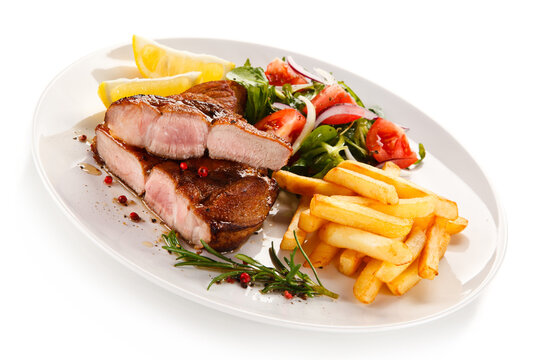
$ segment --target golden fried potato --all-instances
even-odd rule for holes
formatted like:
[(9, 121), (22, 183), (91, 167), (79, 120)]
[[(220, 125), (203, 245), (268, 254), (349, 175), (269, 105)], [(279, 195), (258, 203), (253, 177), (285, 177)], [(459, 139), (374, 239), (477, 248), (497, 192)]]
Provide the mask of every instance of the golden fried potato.
[(400, 176), (401, 170), (401, 168), (397, 165), (391, 161), (386, 161), (388, 162), (385, 162), (382, 168), (382, 170), (394, 176)]
[(366, 206), (383, 213), (397, 217), (413, 219), (426, 217), (433, 214), (435, 207), (436, 198), (432, 196), (426, 196), (418, 198), (399, 199), (397, 204), (393, 205), (382, 204), (382, 203), (360, 196), (352, 196), (334, 195), (332, 198)]
[(462, 231), (466, 228), (468, 224), (468, 220), (462, 217), (458, 217), (457, 219), (448, 221), (447, 227), (446, 230), (450, 235), (456, 234)]
[(355, 228), (333, 223), (329, 223), (324, 225), (318, 232), (320, 240), (337, 247), (351, 249), (355, 250), (373, 258), (399, 265), (408, 263), (412, 261), (412, 253), (402, 241), (381, 236)]
[(281, 242), (280, 247), (283, 250), (290, 250), (294, 249), (297, 245), (294, 237), (294, 233), (296, 230), (296, 237), (301, 245), (305, 240), (307, 233), (303, 230), (298, 227), (298, 224), (301, 212), (309, 208), (311, 197), (307, 196), (301, 196), (298, 206), (285, 233)]
[[(418, 257), (422, 250), (426, 241), (426, 236), (423, 230), (417, 227), (413, 227), (405, 242), (405, 244), (411, 252), (414, 260)], [(384, 282), (390, 282), (403, 272), (410, 264), (396, 265), (392, 264), (388, 262), (383, 262), (376, 274), (379, 279)]]
[(368, 198), (377, 200), (385, 204), (397, 204), (398, 200), (398, 195), (395, 188), (391, 185), (373, 178), (350, 170), (338, 167), (335, 167), (326, 174), (324, 178), (326, 181), (340, 185)]
[(356, 273), (365, 255), (354, 250), (350, 249), (344, 249), (339, 257), (339, 263), (338, 270), (345, 275), (350, 276)]
[(355, 161), (345, 160), (337, 166), (339, 167), (357, 172), (388, 184), (394, 186), (400, 198), (408, 198), (423, 197), (427, 195), (435, 196), (435, 213), (437, 216), (446, 218), (450, 220), (455, 220), (458, 216), (457, 204), (411, 182), (398, 176), (395, 176), (381, 169), (362, 163)]
[[(329, 264), (335, 256), (340, 250), (340, 248), (330, 245), (328, 243), (319, 240), (317, 244), (309, 256), (310, 261), (314, 267), (319, 268), (323, 267)], [(305, 267), (309, 267), (309, 264), (306, 260), (303, 265)]]
[(281, 188), (292, 193), (308, 196), (315, 194), (334, 195), (354, 195), (353, 191), (338, 185), (326, 181), (321, 179), (301, 176), (284, 170), (280, 170), (273, 173), (272, 177), (275, 179)]
[(369, 304), (373, 302), (379, 291), (383, 283), (374, 275), (382, 263), (378, 260), (374, 259), (370, 259), (364, 268), (361, 272), (356, 281), (353, 288), (353, 293), (357, 299), (365, 304)]
[(387, 287), (392, 293), (392, 294), (400, 296), (404, 294), (417, 284), (423, 278), (418, 275), (418, 258), (404, 270), (401, 274), (391, 281), (386, 283)]
[(313, 198), (310, 205), (310, 213), (315, 216), (344, 225), (355, 227), (380, 235), (391, 238), (398, 238), (406, 236), (409, 232), (412, 226), (413, 221), (410, 219), (404, 219), (382, 213), (365, 206), (348, 202), (322, 195), (316, 194)]
[(322, 226), (329, 221), (310, 214), (310, 209), (305, 209), (300, 215), (298, 224), (299, 228), (303, 230), (308, 233), (314, 232), (318, 230)]
[(446, 233), (447, 220), (443, 218), (437, 217), (433, 225), (428, 229), (426, 241), (425, 245), (419, 258), (418, 269), (418, 274), (423, 278), (433, 280), (438, 273), (438, 268), (440, 256), (439, 253), (439, 249)]

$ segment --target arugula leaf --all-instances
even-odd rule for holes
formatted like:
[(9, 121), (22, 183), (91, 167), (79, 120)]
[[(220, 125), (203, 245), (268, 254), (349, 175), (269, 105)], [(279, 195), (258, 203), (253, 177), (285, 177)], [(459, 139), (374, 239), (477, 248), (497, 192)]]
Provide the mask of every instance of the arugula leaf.
[(245, 112), (244, 116), (252, 125), (273, 111), (271, 105), (274, 101), (275, 95), (274, 87), (270, 86), (263, 69), (259, 67), (252, 67), (248, 58), (244, 66), (235, 68), (226, 74), (227, 79), (234, 81), (245, 87), (247, 91), (247, 99)]
[(303, 153), (311, 150), (319, 146), (324, 142), (328, 142), (334, 138), (338, 137), (338, 133), (336, 129), (329, 125), (321, 125), (312, 131), (304, 140), (301, 145), (300, 149)]
[(416, 165), (423, 161), (424, 157), (425, 159), (426, 154), (424, 146), (422, 143), (419, 143), (419, 149), (418, 153), (420, 157), (420, 159), (416, 161), (413, 165)]

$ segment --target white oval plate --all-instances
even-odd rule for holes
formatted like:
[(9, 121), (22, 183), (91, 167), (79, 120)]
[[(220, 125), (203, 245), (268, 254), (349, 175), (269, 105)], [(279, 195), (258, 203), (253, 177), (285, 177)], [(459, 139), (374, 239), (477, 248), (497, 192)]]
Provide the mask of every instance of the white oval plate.
[[(83, 162), (95, 164), (88, 146), (72, 138), (83, 133), (92, 139), (94, 126), (103, 120), (104, 108), (97, 95), (97, 87), (101, 81), (124, 77), (138, 77), (130, 45), (100, 50), (76, 62), (56, 77), (44, 92), (35, 112), (33, 135), (33, 152), (38, 171), (53, 197), (74, 223), (110, 255), (146, 278), (184, 297), (213, 308), (249, 319), (286, 326), (335, 331), (370, 331), (409, 326), (447, 315), (471, 301), (493, 277), (503, 258), (506, 242), (506, 225), (499, 203), (487, 179), (476, 163), (457, 141), (432, 119), (390, 92), (356, 75), (326, 63), (285, 50), (241, 42), (207, 39), (170, 39), (161, 41), (167, 45), (195, 52), (213, 54), (241, 65), (249, 56), (252, 64), (264, 66), (275, 57), (289, 55), (307, 68), (319, 67), (331, 72), (352, 87), (368, 106), (381, 105), (387, 118), (411, 128), (408, 136), (425, 144), (428, 155), (422, 168), (411, 175), (412, 180), (457, 202), (462, 216), (469, 218), (469, 227), (461, 234), (454, 236), (440, 267), (440, 275), (433, 281), (424, 280), (403, 297), (394, 297), (384, 288), (372, 305), (361, 305), (352, 294), (354, 279), (343, 276), (330, 266), (319, 272), (326, 287), (342, 295), (337, 302), (327, 298), (317, 298), (306, 301), (288, 300), (278, 294), (262, 295), (257, 288), (243, 289), (236, 285), (222, 284), (205, 290), (212, 273), (200, 269), (174, 267), (175, 259), (155, 243), (164, 229), (150, 221), (152, 216), (139, 202), (124, 208), (114, 203), (113, 198), (127, 191), (117, 183), (108, 188), (103, 182), (104, 175), (92, 176), (81, 171), (78, 164)], [(278, 245), (293, 211), (295, 200), (283, 192), (260, 233), (254, 236), (239, 250), (269, 265), (267, 250), (273, 240)], [(145, 220), (137, 225), (125, 218), (130, 211), (137, 211)]]

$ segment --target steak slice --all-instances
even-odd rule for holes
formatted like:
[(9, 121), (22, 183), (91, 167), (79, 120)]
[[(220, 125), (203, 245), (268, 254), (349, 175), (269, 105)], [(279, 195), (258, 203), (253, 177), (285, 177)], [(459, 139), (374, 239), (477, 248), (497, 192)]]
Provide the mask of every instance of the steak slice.
[(100, 123), (95, 130), (96, 134), (92, 146), (94, 153), (98, 156), (100, 161), (104, 163), (110, 171), (118, 177), (137, 194), (140, 195), (144, 193), (144, 189), (147, 177), (152, 167), (165, 160), (149, 154), (144, 150), (127, 145), (111, 136), (109, 129)]
[[(180, 233), (182, 237), (197, 248), (202, 248), (201, 239), (218, 251), (230, 251), (244, 243), (251, 234), (261, 226), (277, 197), (278, 187), (274, 180), (266, 176), (266, 173), (235, 162), (205, 158), (187, 160), (188, 169), (182, 172), (177, 162), (169, 161), (156, 165), (152, 170), (146, 182), (144, 201), (154, 211), (171, 227)], [(200, 177), (196, 172), (202, 165), (208, 168), (208, 176)]]
[(258, 168), (268, 168), (274, 170), (278, 170), (286, 164), (292, 153), (292, 147), (288, 142), (273, 134), (259, 130), (250, 124), (232, 117), (223, 117), (217, 119), (212, 122), (212, 126), (208, 135), (207, 144), (210, 157), (216, 159), (225, 159), (237, 161)]
[(207, 96), (218, 102), (226, 109), (234, 112), (240, 115), (243, 115), (247, 97), (247, 91), (243, 86), (233, 81), (226, 80), (212, 81), (199, 84), (189, 89), (182, 94), (202, 94)]
[(172, 159), (183, 159), (203, 156), (206, 148), (206, 143), (211, 119), (195, 107), (183, 103), (170, 98), (150, 95), (137, 95), (118, 100), (109, 107), (105, 116), (105, 124), (110, 129), (111, 135), (129, 145), (144, 148), (150, 153)]

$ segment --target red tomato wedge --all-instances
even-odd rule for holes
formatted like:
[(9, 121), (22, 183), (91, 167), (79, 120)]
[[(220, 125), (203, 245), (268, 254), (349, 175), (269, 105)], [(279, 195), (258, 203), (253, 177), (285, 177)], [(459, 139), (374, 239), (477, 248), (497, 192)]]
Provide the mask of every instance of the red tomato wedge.
[(296, 72), (285, 62), (278, 58), (277, 58), (268, 64), (265, 74), (269, 81), (269, 85), (280, 86), (287, 84), (295, 85), (300, 84), (307, 84), (308, 82), (304, 77)]
[(334, 84), (326, 87), (317, 95), (311, 101), (315, 108), (317, 115), (331, 106), (337, 104), (342, 104), (347, 103), (352, 104), (356, 104), (355, 100), (338, 84)]
[(392, 161), (401, 168), (406, 168), (415, 163), (418, 159), (417, 155), (411, 149), (406, 135), (402, 128), (388, 120), (378, 117), (369, 130), (366, 137), (366, 146), (368, 150), (379, 163), (387, 161)]
[(298, 111), (294, 109), (284, 109), (271, 114), (261, 120), (255, 124), (255, 127), (260, 130), (273, 133), (292, 144), (301, 133), (306, 122), (306, 118)]

